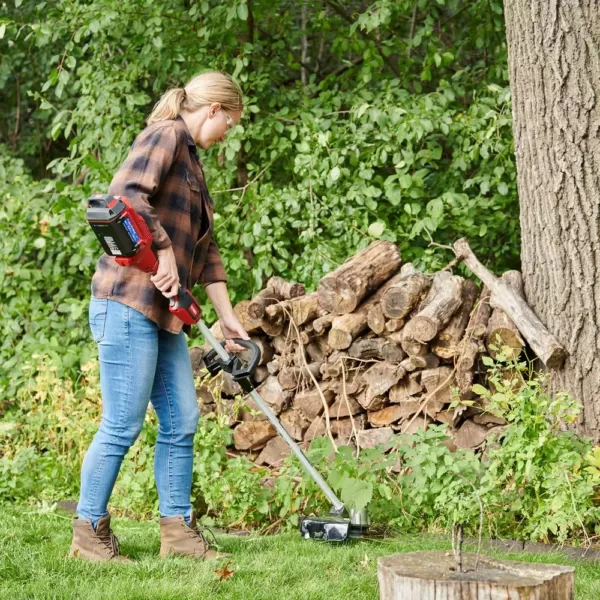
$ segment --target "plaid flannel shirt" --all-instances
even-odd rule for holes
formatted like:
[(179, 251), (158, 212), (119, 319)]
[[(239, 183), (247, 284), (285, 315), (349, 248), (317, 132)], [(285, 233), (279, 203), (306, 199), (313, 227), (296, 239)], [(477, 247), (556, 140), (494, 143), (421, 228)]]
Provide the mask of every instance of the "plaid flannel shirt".
[[(182, 118), (152, 124), (142, 131), (136, 139), (125, 161), (115, 175), (108, 190), (110, 195), (122, 195), (128, 198), (135, 209), (146, 218), (157, 248), (173, 247), (181, 285), (190, 289), (198, 282), (207, 285), (214, 282), (227, 280), (218, 248), (213, 238), (213, 202), (206, 185), (202, 165), (198, 158), (195, 144)], [(129, 306), (142, 313), (163, 329), (176, 334), (182, 330), (183, 323), (168, 311), (169, 302), (150, 280), (150, 274), (131, 268), (120, 267), (110, 256), (103, 255), (98, 261), (91, 285), (93, 297), (113, 299)]]

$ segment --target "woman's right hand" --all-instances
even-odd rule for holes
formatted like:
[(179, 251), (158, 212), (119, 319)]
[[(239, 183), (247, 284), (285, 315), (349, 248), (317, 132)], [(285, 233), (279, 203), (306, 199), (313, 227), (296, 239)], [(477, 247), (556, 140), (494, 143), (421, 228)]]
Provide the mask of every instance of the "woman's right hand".
[(159, 266), (156, 274), (151, 276), (151, 281), (161, 292), (165, 297), (169, 298), (177, 296), (179, 287), (179, 277), (175, 258), (172, 246), (158, 250), (157, 254)]

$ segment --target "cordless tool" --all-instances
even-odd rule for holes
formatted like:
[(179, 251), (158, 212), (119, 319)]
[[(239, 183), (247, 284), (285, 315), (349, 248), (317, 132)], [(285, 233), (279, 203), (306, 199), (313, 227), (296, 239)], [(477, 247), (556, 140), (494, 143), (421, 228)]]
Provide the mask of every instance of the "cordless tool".
[[(254, 387), (252, 376), (260, 360), (260, 349), (253, 342), (236, 338), (235, 343), (249, 350), (251, 356), (244, 365), (238, 357), (230, 355), (224, 350), (224, 343), (217, 340), (203, 321), (200, 305), (190, 291), (180, 286), (177, 297), (170, 299), (169, 310), (188, 325), (196, 324), (204, 337), (213, 349), (204, 356), (204, 364), (213, 376), (222, 370), (230, 374), (234, 381), (238, 382), (245, 393), (251, 396), (331, 503), (332, 507), (328, 517), (306, 517), (300, 521), (300, 532), (304, 538), (328, 541), (342, 541), (360, 537), (367, 531), (369, 523), (366, 511), (349, 510), (349, 516), (345, 517), (345, 507), (278, 420), (276, 416)], [(151, 232), (143, 216), (137, 213), (125, 196), (116, 196), (96, 194), (89, 198), (86, 216), (88, 222), (106, 253), (120, 265), (126, 267), (134, 267), (148, 273), (157, 273), (158, 260)]]

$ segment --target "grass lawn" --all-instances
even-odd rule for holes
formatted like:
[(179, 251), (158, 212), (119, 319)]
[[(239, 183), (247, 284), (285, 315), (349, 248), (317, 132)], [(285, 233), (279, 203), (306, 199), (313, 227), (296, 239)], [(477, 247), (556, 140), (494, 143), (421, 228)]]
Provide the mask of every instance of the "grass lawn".
[[(70, 516), (57, 513), (37, 513), (29, 508), (0, 507), (0, 599), (138, 599), (307, 600), (375, 600), (379, 598), (376, 571), (377, 557), (400, 552), (450, 548), (450, 544), (423, 536), (403, 536), (393, 539), (334, 545), (302, 540), (297, 533), (263, 537), (217, 536), (223, 550), (233, 554), (229, 568), (235, 572), (222, 582), (214, 570), (224, 565), (217, 563), (205, 563), (183, 558), (160, 559), (158, 523), (113, 519), (113, 528), (120, 539), (122, 552), (135, 560), (135, 564), (97, 564), (66, 558), (71, 538)], [(568, 560), (557, 554), (527, 555), (494, 554), (494, 556), (520, 560), (571, 565), (576, 567), (576, 600), (600, 600), (600, 564)]]

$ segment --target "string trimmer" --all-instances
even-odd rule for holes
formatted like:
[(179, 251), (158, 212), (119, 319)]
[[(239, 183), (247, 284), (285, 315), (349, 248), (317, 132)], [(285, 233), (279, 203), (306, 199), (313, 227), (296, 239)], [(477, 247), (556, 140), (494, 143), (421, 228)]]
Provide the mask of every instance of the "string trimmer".
[[(250, 357), (244, 364), (237, 356), (228, 354), (224, 348), (225, 342), (219, 342), (201, 319), (202, 315), (200, 306), (189, 290), (180, 286), (178, 296), (170, 299), (169, 310), (188, 325), (197, 325), (205, 339), (213, 349), (204, 356), (205, 366), (214, 377), (221, 370), (230, 374), (234, 381), (238, 382), (244, 392), (252, 398), (294, 453), (333, 506), (327, 517), (304, 517), (300, 523), (300, 532), (304, 538), (336, 542), (361, 537), (367, 530), (369, 525), (367, 511), (348, 510), (313, 466), (254, 387), (252, 376), (260, 360), (260, 349), (255, 343), (237, 338), (235, 342), (250, 351)], [(144, 218), (136, 212), (124, 196), (94, 195), (89, 199), (86, 215), (88, 221), (106, 254), (113, 257), (118, 264), (125, 267), (134, 267), (148, 273), (157, 273), (158, 260), (153, 243), (152, 235)]]

